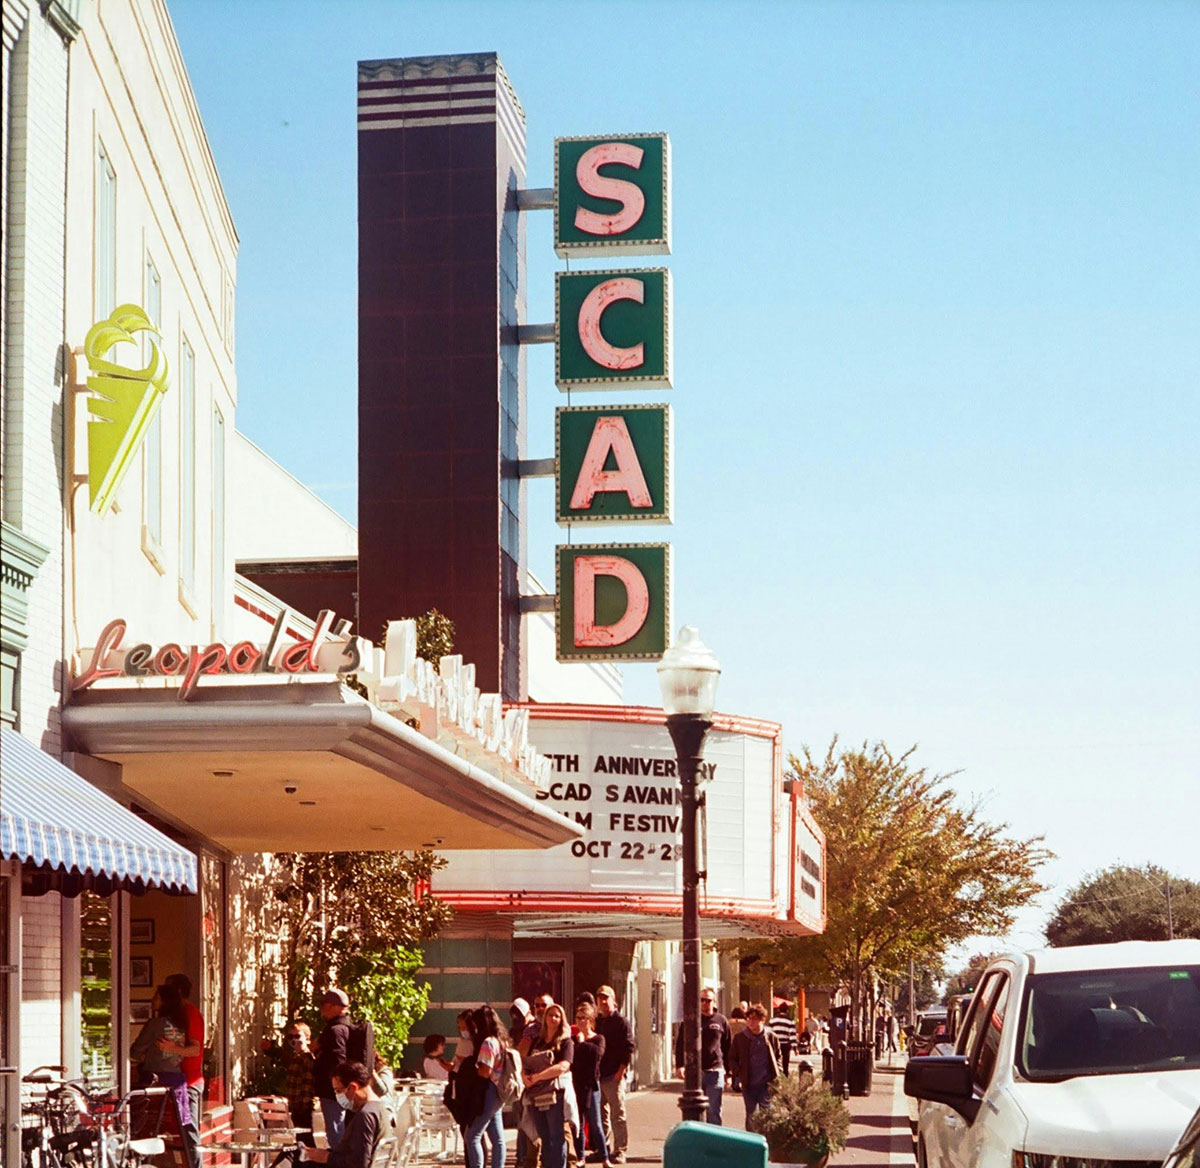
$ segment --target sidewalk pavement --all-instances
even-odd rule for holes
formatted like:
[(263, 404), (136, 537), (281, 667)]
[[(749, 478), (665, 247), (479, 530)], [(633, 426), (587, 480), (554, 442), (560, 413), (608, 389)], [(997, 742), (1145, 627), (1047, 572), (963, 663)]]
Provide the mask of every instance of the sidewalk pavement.
[[(897, 1055), (890, 1066), (887, 1059), (875, 1062), (871, 1095), (863, 1097), (851, 1097), (848, 1104), (853, 1117), (847, 1148), (830, 1160), (831, 1168), (912, 1168), (914, 1161), (908, 1119), (907, 1101), (903, 1093), (903, 1056)], [(661, 1165), (665, 1137), (680, 1119), (678, 1102), (683, 1086), (677, 1082), (635, 1092), (628, 1096), (627, 1109), (630, 1138), (627, 1159), (630, 1164)], [(739, 1093), (725, 1092), (723, 1118), (726, 1126), (744, 1128), (744, 1107)]]
[(875, 1061), (871, 1094), (863, 1097), (852, 1096), (847, 1102), (853, 1118), (847, 1147), (830, 1160), (831, 1165), (859, 1168), (912, 1168), (915, 1162), (908, 1117), (907, 1099), (903, 1092), (904, 1057), (896, 1054), (893, 1058)]

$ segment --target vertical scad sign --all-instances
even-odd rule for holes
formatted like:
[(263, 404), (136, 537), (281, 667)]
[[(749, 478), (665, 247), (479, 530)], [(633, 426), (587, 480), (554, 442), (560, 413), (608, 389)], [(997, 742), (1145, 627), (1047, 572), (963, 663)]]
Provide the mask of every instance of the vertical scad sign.
[[(555, 144), (555, 251), (560, 258), (669, 255), (670, 251), (670, 143), (665, 133), (559, 138)], [(556, 383), (561, 390), (669, 389), (672, 385), (670, 272), (662, 267), (561, 272), (556, 275)], [(556, 417), (556, 519), (560, 523), (671, 523), (671, 413), (666, 404), (559, 408)], [(671, 558), (669, 544), (561, 545), (557, 550), (557, 654), (560, 661), (640, 661), (657, 659), (667, 648), (670, 628)]]

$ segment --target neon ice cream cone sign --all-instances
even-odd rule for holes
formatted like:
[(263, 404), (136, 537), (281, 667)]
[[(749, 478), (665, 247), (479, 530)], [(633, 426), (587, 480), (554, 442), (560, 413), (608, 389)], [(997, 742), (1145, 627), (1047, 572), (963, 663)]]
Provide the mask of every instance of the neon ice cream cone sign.
[[(93, 325), (85, 337), (84, 352), (93, 373), (87, 378), (89, 419), (88, 424), (88, 478), (90, 509), (98, 515), (107, 513), (168, 388), (168, 363), (154, 339), (160, 332), (141, 307), (127, 303), (115, 309), (110, 317)], [(108, 360), (106, 356), (120, 342), (135, 343), (135, 334), (149, 332), (149, 361), (143, 369), (134, 370)]]

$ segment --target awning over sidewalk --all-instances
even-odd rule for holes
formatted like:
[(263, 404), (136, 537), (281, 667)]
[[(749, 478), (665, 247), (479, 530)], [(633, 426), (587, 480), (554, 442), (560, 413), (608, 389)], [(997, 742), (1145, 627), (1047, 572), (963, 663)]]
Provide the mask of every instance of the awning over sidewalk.
[(83, 751), (121, 765), (121, 781), (147, 809), (234, 852), (394, 850), (424, 847), (467, 849), (543, 848), (577, 839), (584, 829), (523, 790), (493, 776), (332, 680), (275, 680), (207, 685), (182, 702), (174, 690), (113, 678), (80, 693), (64, 711), (64, 727)]
[[(0, 727), (0, 854), (67, 877), (99, 879), (101, 892), (117, 886), (135, 891), (155, 887), (180, 892), (198, 892), (196, 857), (12, 729)], [(77, 882), (63, 891), (77, 891), (84, 885)]]

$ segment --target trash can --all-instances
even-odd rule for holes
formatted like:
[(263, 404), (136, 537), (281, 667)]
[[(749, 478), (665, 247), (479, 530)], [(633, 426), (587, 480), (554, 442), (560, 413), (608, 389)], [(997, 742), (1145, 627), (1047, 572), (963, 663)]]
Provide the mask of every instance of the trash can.
[(851, 1041), (846, 1044), (846, 1084), (850, 1094), (857, 1096), (867, 1096), (871, 1093), (873, 1074), (873, 1051), (870, 1041)]
[(765, 1138), (758, 1133), (688, 1121), (678, 1124), (669, 1132), (664, 1143), (663, 1168), (766, 1168), (768, 1150)]

